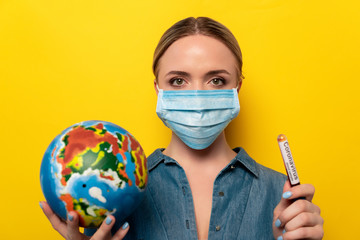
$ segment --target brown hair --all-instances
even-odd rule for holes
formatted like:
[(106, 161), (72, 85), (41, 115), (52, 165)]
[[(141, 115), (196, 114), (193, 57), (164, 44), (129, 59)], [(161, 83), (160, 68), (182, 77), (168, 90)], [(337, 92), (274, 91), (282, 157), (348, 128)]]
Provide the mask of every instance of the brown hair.
[(159, 66), (159, 61), (162, 56), (169, 47), (173, 43), (179, 39), (184, 37), (198, 34), (207, 36), (212, 37), (220, 41), (228, 47), (235, 57), (237, 64), (238, 81), (240, 84), (244, 77), (242, 73), (242, 54), (238, 43), (236, 39), (229, 29), (220, 23), (210, 18), (206, 17), (199, 17), (197, 18), (191, 17), (179, 21), (172, 26), (164, 33), (159, 42), (155, 50), (153, 60), (153, 67), (152, 65), (153, 72), (156, 78), (158, 77)]

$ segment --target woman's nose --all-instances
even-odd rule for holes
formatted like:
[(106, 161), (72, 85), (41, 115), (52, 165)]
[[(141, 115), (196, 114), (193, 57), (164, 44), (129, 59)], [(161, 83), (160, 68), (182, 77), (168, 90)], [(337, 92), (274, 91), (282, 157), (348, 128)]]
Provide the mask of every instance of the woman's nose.
[(205, 85), (202, 81), (203, 80), (197, 80), (193, 81), (193, 84), (191, 84), (191, 90), (206, 90), (206, 86)]

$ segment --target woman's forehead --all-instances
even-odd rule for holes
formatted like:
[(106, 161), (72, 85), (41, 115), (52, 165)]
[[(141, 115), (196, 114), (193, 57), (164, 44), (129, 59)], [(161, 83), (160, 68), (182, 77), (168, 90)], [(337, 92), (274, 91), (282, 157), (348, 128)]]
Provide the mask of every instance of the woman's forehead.
[(159, 64), (159, 74), (165, 74), (169, 71), (179, 70), (186, 71), (198, 70), (207, 71), (212, 70), (225, 69), (232, 72), (236, 72), (236, 60), (229, 48), (220, 41), (212, 37), (201, 35), (192, 35), (180, 39), (175, 42), (168, 48), (160, 59)]

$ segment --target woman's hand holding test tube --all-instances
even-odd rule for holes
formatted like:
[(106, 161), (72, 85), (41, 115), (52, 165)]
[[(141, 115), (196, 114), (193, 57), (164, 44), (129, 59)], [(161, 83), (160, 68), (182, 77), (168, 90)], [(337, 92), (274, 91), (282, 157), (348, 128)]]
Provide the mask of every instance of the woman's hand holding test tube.
[(284, 185), (282, 199), (274, 210), (273, 227), (274, 238), (278, 240), (303, 239), (322, 239), (324, 234), (323, 225), (324, 220), (320, 215), (320, 208), (316, 205), (312, 203), (312, 201), (315, 191), (314, 185), (308, 184), (300, 184), (299, 178), (295, 166), (286, 136), (282, 134), (278, 137), (279, 146), (281, 151), (288, 176), (288, 179)]

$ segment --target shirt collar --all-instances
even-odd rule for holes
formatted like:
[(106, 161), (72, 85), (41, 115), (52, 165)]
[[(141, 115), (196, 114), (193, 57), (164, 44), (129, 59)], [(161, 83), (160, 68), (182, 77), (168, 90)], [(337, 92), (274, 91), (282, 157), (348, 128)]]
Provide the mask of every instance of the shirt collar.
[[(227, 167), (234, 166), (236, 166), (236, 163), (240, 163), (243, 166), (254, 175), (255, 175), (257, 178), (259, 174), (259, 170), (257, 164), (246, 152), (243, 148), (239, 147), (238, 147), (234, 149), (233, 149), (237, 154), (233, 160), (229, 163)], [(151, 171), (161, 163), (164, 162), (165, 164), (168, 163), (173, 163), (178, 164), (175, 160), (163, 154), (162, 152), (165, 148), (159, 148), (154, 151), (148, 158), (148, 170)]]
[(233, 149), (237, 154), (230, 164), (238, 162), (254, 175), (257, 177), (259, 176), (259, 169), (258, 165), (255, 160), (252, 159), (246, 152), (243, 148), (239, 147)]

